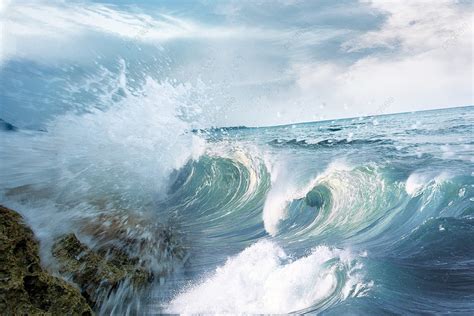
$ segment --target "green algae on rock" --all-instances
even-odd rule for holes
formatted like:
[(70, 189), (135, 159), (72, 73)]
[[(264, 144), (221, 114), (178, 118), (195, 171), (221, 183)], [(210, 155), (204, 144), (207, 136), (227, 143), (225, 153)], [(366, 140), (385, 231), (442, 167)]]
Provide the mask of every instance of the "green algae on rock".
[(91, 309), (84, 298), (77, 289), (63, 280), (49, 274), (41, 267), (39, 255), (39, 244), (35, 239), (32, 230), (23, 223), (23, 218), (16, 212), (0, 205), (0, 312), (12, 315), (20, 314), (51, 315), (92, 315)]

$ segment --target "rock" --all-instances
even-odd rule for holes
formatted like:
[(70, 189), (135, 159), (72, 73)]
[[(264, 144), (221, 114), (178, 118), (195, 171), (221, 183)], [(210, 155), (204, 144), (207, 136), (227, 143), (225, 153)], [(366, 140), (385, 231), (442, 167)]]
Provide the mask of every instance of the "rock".
[(60, 273), (70, 278), (73, 282), (79, 286), (83, 295), (91, 305), (98, 309), (107, 297), (124, 282), (130, 282), (129, 286), (137, 288), (143, 287), (152, 280), (152, 274), (148, 271), (141, 267), (137, 266), (138, 258), (130, 257), (119, 249), (109, 249), (110, 251), (101, 251), (95, 252), (79, 241), (77, 237), (73, 234), (64, 235), (54, 243), (52, 253), (59, 263)]
[(163, 224), (158, 222), (154, 219), (142, 214), (135, 214), (131, 211), (127, 211), (114, 213), (102, 214), (92, 220), (88, 219), (80, 224), (80, 233), (85, 236), (89, 236), (94, 242), (94, 250), (113, 262), (120, 263), (124, 257), (128, 264), (133, 264), (144, 268), (148, 271), (156, 278), (160, 278), (165, 277), (177, 268), (182, 267), (186, 262), (188, 258), (188, 254), (187, 249), (183, 246), (186, 243), (177, 226), (172, 223)]
[(39, 255), (39, 244), (35, 239), (32, 231), (24, 224), (21, 216), (13, 210), (0, 206), (0, 313), (11, 315), (51, 314), (56, 315), (92, 315), (92, 311), (84, 298), (77, 289), (63, 280), (49, 274), (41, 267)]

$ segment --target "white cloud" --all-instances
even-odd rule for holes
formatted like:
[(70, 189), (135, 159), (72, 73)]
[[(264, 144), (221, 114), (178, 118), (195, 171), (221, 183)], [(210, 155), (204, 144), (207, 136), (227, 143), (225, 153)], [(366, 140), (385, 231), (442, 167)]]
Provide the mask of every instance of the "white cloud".
[[(293, 71), (297, 79), (293, 97), (302, 99), (302, 104), (308, 104), (308, 109), (305, 113), (323, 113), (328, 117), (375, 114), (474, 104), (473, 85), (472, 11), (457, 7), (454, 2), (402, 2), (372, 1), (371, 6), (388, 14), (387, 20), (378, 30), (365, 33), (345, 43), (342, 48), (352, 51), (384, 47), (383, 51), (369, 54), (349, 66), (342, 66), (333, 62), (293, 63)], [(322, 111), (314, 105), (324, 103), (328, 104)], [(349, 107), (350, 113), (343, 109)]]
[[(20, 3), (13, 3), (8, 6), (1, 7), (0, 23), (3, 27), (1, 62), (13, 57), (33, 59), (40, 59), (46, 57), (59, 58), (69, 52), (77, 51), (77, 45), (73, 45), (82, 37), (92, 34), (107, 34), (130, 40), (158, 44), (175, 39), (206, 39), (255, 38), (268, 38), (279, 34), (256, 29), (249, 30), (244, 28), (212, 26), (196, 22), (188, 19), (180, 18), (165, 14), (157, 14), (153, 16), (146, 14), (130, 13), (119, 10), (113, 7), (96, 4), (90, 4), (86, 6), (82, 4)], [(87, 47), (81, 46), (82, 51)]]
[(349, 51), (355, 51), (367, 48), (383, 47), (400, 49), (405, 52), (423, 52), (432, 49), (437, 49), (445, 44), (455, 40), (467, 44), (472, 43), (470, 36), (466, 33), (472, 32), (472, 24), (473, 12), (467, 8), (456, 4), (456, 2), (447, 0), (431, 1), (416, 0), (414, 1), (389, 1), (373, 0), (368, 2), (371, 7), (387, 15), (387, 19), (380, 29), (368, 32), (344, 44)]

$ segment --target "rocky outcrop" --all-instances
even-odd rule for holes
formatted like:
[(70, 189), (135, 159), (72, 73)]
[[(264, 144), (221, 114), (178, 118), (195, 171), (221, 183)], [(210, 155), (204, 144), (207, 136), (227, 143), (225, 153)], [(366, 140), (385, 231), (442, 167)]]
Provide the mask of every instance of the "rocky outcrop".
[(88, 301), (93, 306), (98, 309), (107, 297), (124, 282), (128, 282), (127, 285), (138, 289), (143, 287), (153, 278), (152, 273), (137, 265), (138, 258), (131, 257), (118, 249), (110, 249), (107, 253), (100, 251), (95, 252), (79, 241), (74, 234), (68, 234), (57, 240), (53, 246), (52, 252), (59, 264), (61, 274), (69, 278), (80, 287), (82, 294)]
[(43, 315), (47, 314), (56, 315), (91, 315), (92, 311), (85, 299), (76, 288), (59, 278), (53, 276), (43, 269), (40, 263), (39, 252), (39, 244), (35, 239), (32, 231), (24, 224), (21, 216), (13, 210), (0, 206), (0, 312), (10, 315), (24, 315), (38, 314)]

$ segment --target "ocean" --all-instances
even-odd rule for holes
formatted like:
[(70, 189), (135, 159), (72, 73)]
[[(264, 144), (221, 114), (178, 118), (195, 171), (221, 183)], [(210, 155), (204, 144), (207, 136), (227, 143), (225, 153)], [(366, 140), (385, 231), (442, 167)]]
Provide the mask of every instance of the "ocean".
[[(474, 310), (474, 106), (466, 107), (305, 123), (271, 127), (193, 128), (182, 116), (183, 103), (177, 108), (173, 102), (186, 88), (147, 82), (148, 94), (129, 93), (113, 107), (82, 112), (67, 112), (45, 121), (42, 128), (18, 128), (6, 123), (2, 124), (0, 156), (0, 203), (21, 212), (41, 242), (42, 259), (54, 271), (54, 261), (50, 254), (51, 243), (61, 234), (73, 232), (92, 249), (111, 242), (118, 231), (134, 242), (118, 245), (141, 258), (140, 264), (154, 271), (157, 276), (147, 288), (137, 292), (123, 286), (108, 296), (99, 313), (157, 314), (162, 313), (319, 313), (325, 315), (358, 314), (471, 314)], [(108, 237), (91, 232), (90, 225), (99, 225)]]

